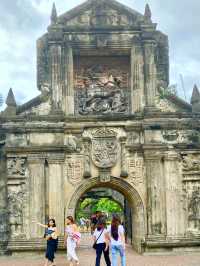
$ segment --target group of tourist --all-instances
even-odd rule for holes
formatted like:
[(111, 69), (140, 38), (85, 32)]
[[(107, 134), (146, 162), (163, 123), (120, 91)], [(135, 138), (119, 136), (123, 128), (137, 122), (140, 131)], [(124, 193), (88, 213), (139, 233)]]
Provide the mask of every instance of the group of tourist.
[[(107, 228), (105, 218), (97, 213), (95, 224), (93, 228), (93, 241), (94, 239), (93, 247), (96, 251), (96, 261), (95, 266), (100, 266), (100, 261), (103, 252), (105, 260), (107, 266), (111, 266), (111, 262), (109, 252), (109, 247), (111, 247), (112, 259), (112, 266), (117, 266), (117, 255), (119, 254), (121, 258), (121, 265), (125, 266), (126, 263), (125, 258), (125, 242), (124, 229), (121, 224), (120, 219), (117, 215), (113, 215), (111, 224)], [(67, 249), (67, 258), (70, 266), (72, 266), (74, 262), (76, 266), (79, 265), (79, 261), (78, 257), (76, 253), (76, 248), (80, 242), (81, 236), (79, 229), (74, 220), (72, 216), (67, 216), (66, 221), (64, 243)], [(47, 242), (46, 257), (45, 266), (56, 266), (54, 261), (55, 257), (55, 253), (57, 250), (59, 233), (56, 227), (55, 219), (50, 219), (47, 225), (39, 223), (36, 224), (45, 228), (45, 233), (44, 237), (46, 238)]]

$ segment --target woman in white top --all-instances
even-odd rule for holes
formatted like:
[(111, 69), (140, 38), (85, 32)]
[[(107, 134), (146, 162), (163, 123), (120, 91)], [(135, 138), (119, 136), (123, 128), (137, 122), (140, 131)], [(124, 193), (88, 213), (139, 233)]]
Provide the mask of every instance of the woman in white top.
[[(67, 248), (67, 258), (69, 262), (69, 265), (71, 266), (73, 265), (73, 261), (75, 261), (76, 265), (79, 265), (79, 260), (76, 253), (76, 249), (78, 241), (80, 240), (80, 233), (78, 232), (78, 228), (74, 221), (73, 217), (72, 216), (68, 216), (66, 219), (65, 237), (64, 238), (65, 245)], [(78, 239), (79, 237), (79, 240)]]
[(125, 248), (125, 241), (124, 228), (121, 224), (120, 218), (119, 217), (115, 215), (116, 216), (113, 216), (111, 224), (108, 228), (108, 231), (110, 239), (111, 244), (112, 258), (112, 266), (117, 266), (117, 255), (119, 254), (121, 258), (121, 266), (125, 266), (126, 265)]
[(96, 261), (95, 266), (100, 266), (100, 262), (102, 253), (103, 251), (105, 261), (107, 266), (111, 266), (111, 263), (109, 255), (109, 242), (107, 230), (105, 226), (105, 221), (103, 221), (100, 219), (97, 224), (97, 226), (93, 234), (94, 243), (96, 244)]

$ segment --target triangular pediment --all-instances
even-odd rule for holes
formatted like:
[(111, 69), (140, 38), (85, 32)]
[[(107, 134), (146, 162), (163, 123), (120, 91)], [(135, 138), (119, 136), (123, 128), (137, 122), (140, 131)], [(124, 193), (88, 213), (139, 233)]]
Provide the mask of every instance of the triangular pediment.
[(84, 3), (80, 5), (58, 17), (58, 23), (67, 26), (101, 27), (128, 26), (138, 25), (139, 23), (144, 21), (144, 16), (132, 9), (114, 0), (89, 0)]

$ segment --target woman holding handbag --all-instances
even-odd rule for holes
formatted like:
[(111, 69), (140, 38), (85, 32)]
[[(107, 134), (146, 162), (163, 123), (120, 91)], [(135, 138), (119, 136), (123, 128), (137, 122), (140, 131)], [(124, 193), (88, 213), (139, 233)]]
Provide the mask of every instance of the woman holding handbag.
[(76, 265), (79, 265), (79, 260), (76, 253), (76, 248), (78, 243), (79, 243), (81, 235), (78, 230), (78, 228), (72, 216), (68, 216), (66, 219), (65, 238), (64, 236), (65, 245), (67, 248), (67, 258), (69, 262), (69, 265), (71, 266), (73, 265), (73, 261), (75, 261)]
[(105, 260), (107, 266), (111, 266), (111, 263), (109, 255), (109, 242), (107, 230), (105, 225), (105, 221), (101, 220), (99, 220), (96, 228), (93, 235), (94, 241), (93, 247), (96, 251), (96, 261), (95, 266), (100, 266), (100, 262), (102, 253), (103, 252)]

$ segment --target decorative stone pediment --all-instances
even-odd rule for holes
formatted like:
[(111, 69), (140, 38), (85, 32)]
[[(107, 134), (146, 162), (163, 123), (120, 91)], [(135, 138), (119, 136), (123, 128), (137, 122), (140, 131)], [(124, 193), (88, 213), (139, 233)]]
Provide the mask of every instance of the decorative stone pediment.
[(97, 28), (99, 27), (128, 26), (137, 25), (139, 22), (144, 20), (143, 16), (137, 12), (131, 9), (126, 7), (119, 3), (115, 1), (94, 0), (92, 1), (89, 0), (76, 8), (62, 15), (58, 19), (59, 23), (63, 24), (67, 26), (85, 26)]

